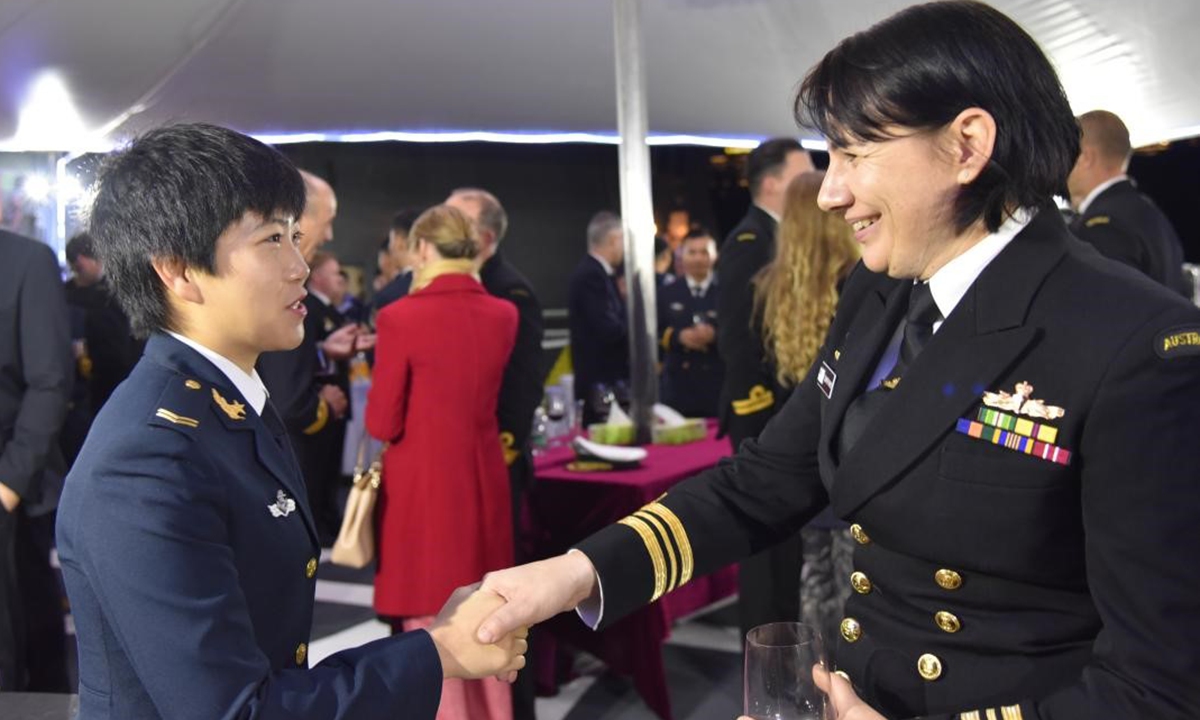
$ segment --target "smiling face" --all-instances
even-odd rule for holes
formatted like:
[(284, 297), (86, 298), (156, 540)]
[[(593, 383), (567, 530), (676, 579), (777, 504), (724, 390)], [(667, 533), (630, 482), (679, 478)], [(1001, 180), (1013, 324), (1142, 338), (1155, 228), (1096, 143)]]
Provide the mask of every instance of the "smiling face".
[(215, 255), (215, 275), (189, 269), (185, 273), (192, 287), (173, 299), (184, 334), (245, 368), (252, 367), (262, 352), (295, 349), (303, 339), (305, 310), (302, 301), (305, 295), (304, 282), (309, 272), (298, 246), (298, 232), (290, 219), (277, 217), (265, 221), (256, 214), (248, 212), (224, 231), (217, 240)]
[(955, 149), (943, 130), (919, 132), (895, 127), (894, 138), (876, 142), (858, 142), (830, 150), (830, 164), (818, 197), (818, 203), (823, 210), (841, 215), (853, 228), (856, 241), (861, 245), (863, 262), (873, 272), (886, 272), (890, 277), (927, 279), (943, 265), (983, 236), (975, 225), (960, 233), (955, 226), (953, 214), (954, 204), (964, 178), (961, 165), (955, 161)]

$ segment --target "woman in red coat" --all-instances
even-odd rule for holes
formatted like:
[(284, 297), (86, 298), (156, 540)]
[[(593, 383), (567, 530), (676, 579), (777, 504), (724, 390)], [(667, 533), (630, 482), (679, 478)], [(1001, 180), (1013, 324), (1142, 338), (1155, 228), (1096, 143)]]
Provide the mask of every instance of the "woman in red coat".
[[(504, 369), (516, 338), (518, 314), (512, 303), (489, 296), (475, 274), (479, 245), (470, 220), (457, 209), (442, 204), (426, 211), (414, 224), (408, 237), (419, 262), (412, 293), (379, 312), (375, 370), (366, 410), (366, 427), (372, 436), (391, 443), (383, 457), (383, 480), (379, 499), (377, 568), (374, 605), (378, 614), (393, 621), (395, 632), (427, 626), (454, 588), (477, 581), (487, 572), (511, 566), (513, 555), (509, 480), (499, 437), (496, 409)], [(495, 680), (446, 682), (438, 718), (511, 718), (509, 686)]]

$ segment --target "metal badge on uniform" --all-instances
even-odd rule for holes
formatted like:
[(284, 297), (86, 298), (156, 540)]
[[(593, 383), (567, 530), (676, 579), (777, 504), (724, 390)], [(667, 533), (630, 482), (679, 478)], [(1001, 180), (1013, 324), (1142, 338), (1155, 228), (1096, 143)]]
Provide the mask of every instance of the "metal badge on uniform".
[(822, 362), (821, 367), (818, 372), (817, 383), (822, 392), (827, 399), (831, 399), (832, 394), (837, 377), (836, 373), (831, 369), (827, 363)]
[(678, 302), (674, 302), (669, 305), (669, 309), (674, 312), (679, 312), (683, 311), (684, 307), (683, 303)]
[(1004, 391), (982, 393), (984, 407), (980, 408), (975, 419), (961, 418), (956, 425), (956, 431), (967, 436), (1040, 459), (1069, 466), (1072, 452), (1055, 444), (1058, 438), (1058, 428), (1044, 423), (1035, 422), (1029, 418), (1049, 420), (1065, 417), (1064, 408), (1046, 404), (1043, 400), (1031, 398), (1033, 386), (1025, 381), (1015, 385), (1015, 392), (1011, 394)]
[(276, 518), (287, 516), (296, 510), (296, 502), (283, 491), (279, 490), (276, 496), (276, 502), (267, 506), (272, 516)]

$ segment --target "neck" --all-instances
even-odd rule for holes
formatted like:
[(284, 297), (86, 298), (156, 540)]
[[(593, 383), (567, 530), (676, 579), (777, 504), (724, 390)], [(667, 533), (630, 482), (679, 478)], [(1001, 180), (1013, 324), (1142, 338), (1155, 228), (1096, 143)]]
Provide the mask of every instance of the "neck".
[(949, 262), (973, 247), (989, 234), (983, 222), (979, 221), (973, 225), (964, 232), (944, 245), (941, 251), (931, 261), (926, 264), (925, 268), (916, 279), (922, 281), (927, 281)]
[(688, 275), (688, 277), (693, 283), (698, 284), (702, 284), (706, 282), (710, 276), (710, 273), (707, 273), (703, 275)]
[(259, 355), (258, 351), (238, 348), (229, 341), (209, 333), (199, 332), (187, 326), (183, 329), (177, 330), (176, 332), (232, 362), (248, 375), (252, 374)]

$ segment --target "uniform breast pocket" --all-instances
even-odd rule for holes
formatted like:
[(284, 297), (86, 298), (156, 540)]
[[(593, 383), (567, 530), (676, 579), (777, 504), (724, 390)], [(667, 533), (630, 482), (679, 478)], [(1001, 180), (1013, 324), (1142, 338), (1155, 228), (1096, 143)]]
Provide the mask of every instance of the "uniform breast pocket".
[(992, 487), (1031, 490), (1063, 488), (1068, 484), (1072, 475), (1065, 466), (964, 436), (952, 436), (942, 448), (939, 462), (938, 475), (944, 479), (966, 484)]

